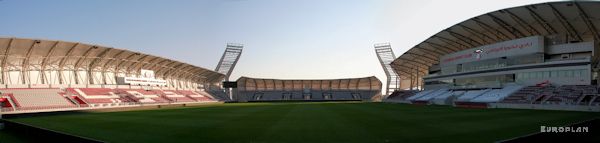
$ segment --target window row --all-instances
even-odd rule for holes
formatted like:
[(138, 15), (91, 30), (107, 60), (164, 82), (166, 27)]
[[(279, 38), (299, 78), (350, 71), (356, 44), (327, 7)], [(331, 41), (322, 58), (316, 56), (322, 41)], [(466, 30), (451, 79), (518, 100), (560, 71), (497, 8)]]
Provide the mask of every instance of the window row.
[(517, 80), (524, 79), (531, 79), (550, 78), (555, 78), (560, 77), (565, 78), (579, 77), (583, 76), (586, 70), (584, 69), (577, 69), (575, 70), (566, 70), (548, 71), (528, 72), (522, 73), (518, 73), (516, 74), (516, 78)]

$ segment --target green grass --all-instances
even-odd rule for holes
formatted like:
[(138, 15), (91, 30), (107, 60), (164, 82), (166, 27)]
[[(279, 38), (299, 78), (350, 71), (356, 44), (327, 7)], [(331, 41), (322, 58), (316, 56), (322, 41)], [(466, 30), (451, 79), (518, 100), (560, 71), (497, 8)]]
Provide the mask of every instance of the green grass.
[[(54, 130), (110, 142), (118, 142), (129, 143), (138, 142), (142, 143), (153, 142), (208, 142), (212, 143), (223, 142), (271, 142), (275, 143), (286, 142), (357, 142), (361, 143), (370, 142), (490, 142), (506, 139), (531, 133), (538, 132), (541, 125), (550, 126), (564, 125), (599, 117), (599, 113), (531, 110), (497, 109), (467, 109), (444, 106), (420, 106), (401, 104), (369, 103), (349, 103), (250, 103), (228, 104), (155, 110), (101, 113), (90, 113), (18, 118), (10, 120)], [(4, 142), (4, 136), (0, 131), (0, 142)]]
[(0, 130), (0, 143), (20, 143), (31, 142), (35, 142), (33, 141), (28, 139), (27, 136), (23, 135), (21, 135), (11, 132), (9, 132), (5, 130)]

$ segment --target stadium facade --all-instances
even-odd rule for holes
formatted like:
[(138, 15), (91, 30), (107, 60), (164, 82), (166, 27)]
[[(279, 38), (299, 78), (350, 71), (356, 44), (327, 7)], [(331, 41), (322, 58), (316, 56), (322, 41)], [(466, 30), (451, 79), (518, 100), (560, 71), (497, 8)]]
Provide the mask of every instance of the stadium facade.
[[(2, 54), (0, 88), (29, 88), (80, 87), (116, 87), (130, 84), (120, 83), (121, 78), (132, 78), (122, 81), (128, 83), (136, 78), (141, 78), (148, 77), (157, 79), (146, 83), (137, 81), (137, 86), (152, 86), (160, 88), (194, 90), (206, 84), (217, 83), (224, 78), (224, 75), (210, 70), (185, 63), (152, 55), (120, 49), (96, 45), (72, 42), (32, 39), (10, 38), (0, 38), (0, 54)], [(154, 72), (154, 75), (144, 75), (141, 71), (147, 71)]]
[[(470, 105), (474, 103), (504, 103), (545, 105), (550, 104), (581, 106), (596, 106), (599, 102), (597, 85), (598, 81), (598, 45), (600, 38), (597, 27), (600, 23), (600, 3), (596, 2), (556, 2), (536, 4), (499, 10), (481, 15), (461, 22), (441, 31), (410, 49), (391, 63), (394, 70), (405, 84), (401, 88), (410, 90), (399, 91), (387, 99), (408, 101), (412, 103), (425, 104)], [(487, 107), (493, 104), (482, 104)]]
[(157, 56), (104, 46), (74, 42), (35, 39), (15, 38), (0, 38), (0, 52), (1, 56), (0, 75), (0, 91), (2, 95), (0, 102), (3, 112), (14, 111), (21, 111), (26, 112), (30, 110), (60, 110), (69, 108), (78, 109), (82, 108), (132, 106), (144, 104), (158, 104), (210, 102), (229, 100), (220, 87), (221, 81), (225, 78), (224, 74), (189, 64)]
[(382, 82), (374, 76), (370, 76), (372, 77), (340, 79), (314, 80), (269, 79), (262, 79), (258, 78), (242, 77), (237, 80), (237, 88), (236, 99), (239, 101), (278, 101), (287, 100), (304, 101), (319, 100), (323, 101), (330, 100), (361, 100), (370, 101), (381, 96)]

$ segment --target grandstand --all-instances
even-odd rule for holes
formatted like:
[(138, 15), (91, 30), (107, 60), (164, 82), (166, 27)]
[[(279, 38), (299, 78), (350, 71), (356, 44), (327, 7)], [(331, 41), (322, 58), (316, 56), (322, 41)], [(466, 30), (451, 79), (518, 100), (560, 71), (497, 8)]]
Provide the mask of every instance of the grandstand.
[[(8, 137), (47, 142), (293, 142), (517, 142), (530, 137), (556, 141), (543, 135), (538, 129), (550, 127), (585, 127), (586, 132), (561, 138), (573, 142), (584, 140), (600, 140), (594, 132), (587, 132), (587, 126), (593, 130), (600, 117), (600, 32), (597, 27), (600, 23), (600, 2), (567, 1), (536, 4), (516, 7), (490, 12), (462, 21), (435, 34), (397, 57), (392, 50), (390, 42), (375, 44), (374, 48), (387, 79), (385, 84), (375, 76), (337, 79), (280, 79), (243, 77), (231, 82), (230, 77), (242, 54), (244, 44), (228, 43), (215, 70), (208, 69), (157, 56), (99, 45), (74, 42), (9, 37), (0, 39), (0, 138), (0, 142), (14, 142)], [(487, 108), (500, 108), (587, 111), (581, 112), (498, 109)], [(129, 112), (97, 113), (130, 110), (146, 110)], [(165, 107), (169, 109), (147, 110)]]
[(318, 80), (294, 80), (272, 79), (265, 79), (242, 77), (237, 80), (238, 87), (235, 99), (239, 101), (320, 101), (343, 100), (365, 100), (369, 101), (382, 95), (381, 94), (382, 84), (380, 80), (373, 76), (369, 77), (360, 78), (340, 79)]
[(600, 17), (600, 3), (594, 2), (556, 2), (528, 5), (499, 10), (477, 16), (456, 24), (437, 33), (405, 52), (391, 63), (392, 68), (400, 77), (401, 83), (410, 83), (401, 87), (402, 91), (397, 91), (389, 96), (385, 101), (419, 104), (436, 104), (484, 108), (492, 107), (505, 108), (521, 108), (596, 111), (600, 111), (598, 104), (599, 66), (598, 46), (600, 39), (600, 34), (597, 27), (600, 23), (597, 18)]
[(17, 38), (0, 38), (0, 52), (1, 58), (0, 73), (0, 91), (2, 95), (0, 99), (3, 114), (65, 110), (71, 110), (131, 106), (141, 106), (145, 104), (175, 104), (213, 102), (230, 100), (227, 96), (222, 96), (220, 85), (225, 75), (217, 72), (185, 63), (152, 55), (104, 46), (74, 42), (35, 39)]

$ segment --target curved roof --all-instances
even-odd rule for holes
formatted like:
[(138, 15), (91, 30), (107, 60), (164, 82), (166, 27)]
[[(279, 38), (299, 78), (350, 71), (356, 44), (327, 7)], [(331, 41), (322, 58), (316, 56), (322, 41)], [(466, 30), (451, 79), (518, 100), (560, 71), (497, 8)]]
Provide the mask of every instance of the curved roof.
[(211, 70), (185, 63), (161, 57), (122, 49), (82, 43), (51, 40), (16, 38), (5, 37), (0, 39), (0, 52), (1, 68), (9, 70), (17, 68), (13, 70), (25, 70), (29, 68), (46, 70), (55, 69), (59, 70), (96, 71), (110, 71), (127, 74), (138, 74), (141, 69), (154, 70), (156, 77), (165, 79), (169, 78), (184, 79), (189, 81), (206, 82), (220, 82), (224, 77), (224, 75)]
[(535, 4), (504, 9), (491, 12), (474, 17), (459, 23), (439, 32), (413, 47), (394, 60), (391, 64), (397, 74), (406, 79), (410, 74), (426, 75), (429, 68), (433, 65), (438, 64), (440, 56), (463, 50), (476, 47), (519, 38), (537, 35), (541, 35), (551, 39), (555, 43), (563, 43), (575, 41), (599, 41), (600, 37), (598, 29), (600, 25), (600, 2), (570, 2), (555, 2)]
[(381, 81), (374, 76), (359, 78), (336, 79), (310, 80), (306, 79), (302, 80), (282, 79), (265, 79), (244, 77), (240, 77), (237, 81), (238, 86), (238, 90), (243, 91), (254, 91), (277, 90), (283, 91), (298, 90), (302, 90), (306, 87), (310, 88), (313, 90), (381, 90), (382, 85)]

